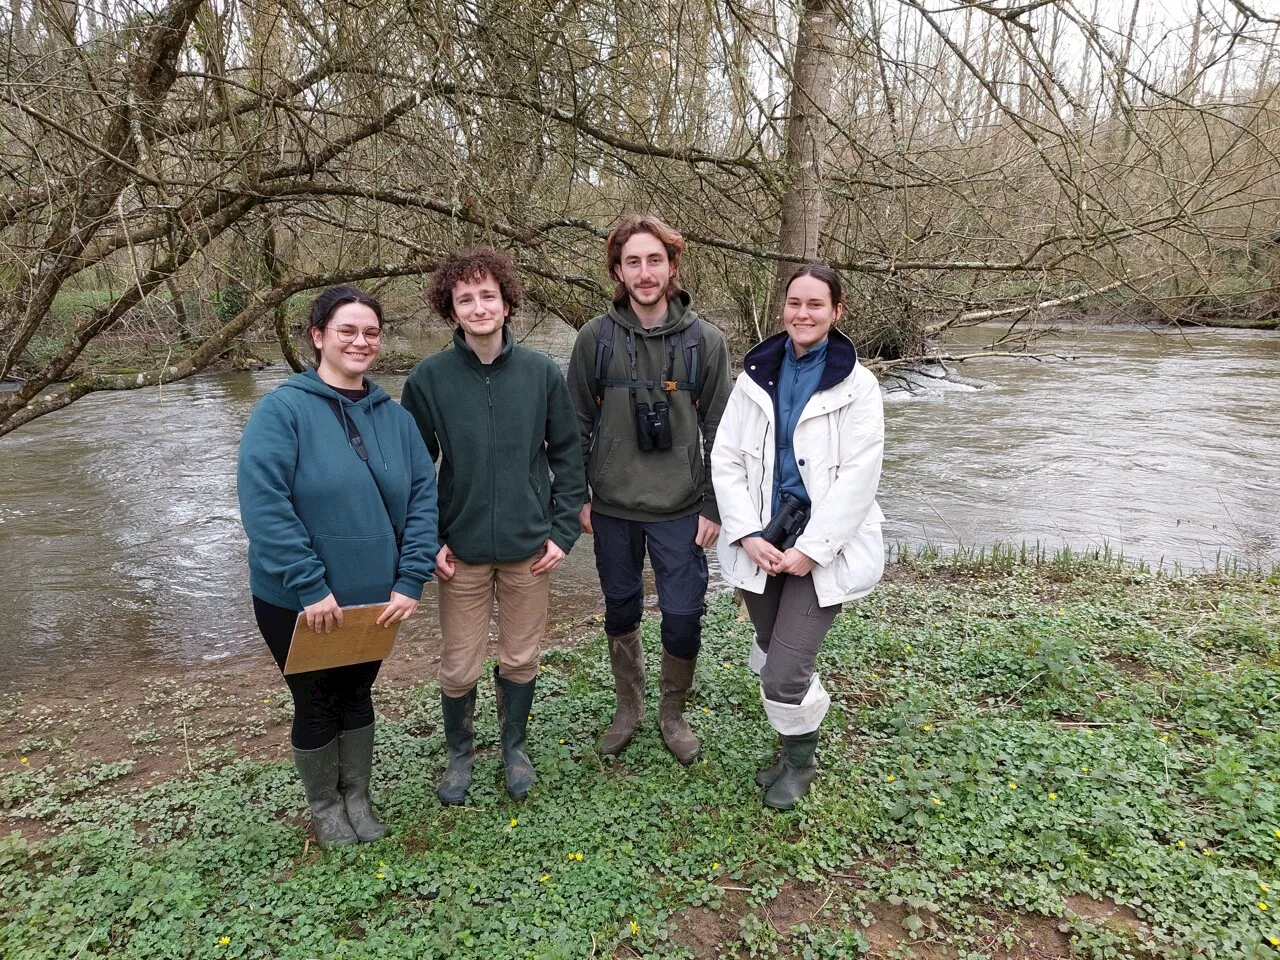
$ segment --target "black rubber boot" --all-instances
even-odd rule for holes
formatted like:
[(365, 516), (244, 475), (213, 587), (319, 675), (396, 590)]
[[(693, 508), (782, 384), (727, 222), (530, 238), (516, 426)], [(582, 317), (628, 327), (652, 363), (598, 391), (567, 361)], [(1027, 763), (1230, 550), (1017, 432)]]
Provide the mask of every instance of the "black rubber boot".
[(477, 688), (473, 688), (461, 697), (450, 697), (442, 692), (441, 696), (445, 738), (447, 747), (447, 763), (438, 788), (439, 800), (446, 805), (459, 805), (465, 802), (466, 794), (471, 782), (474, 763), (474, 714)]
[(310, 810), (314, 835), (321, 849), (358, 843), (357, 836), (348, 820), (343, 799), (338, 789), (339, 771), (339, 741), (336, 737), (325, 746), (312, 750), (293, 749), (295, 764), (303, 784)]
[(810, 733), (792, 736), (785, 735), (781, 737), (783, 748), (783, 768), (779, 776), (766, 792), (763, 804), (777, 810), (791, 810), (807, 792), (817, 770), (815, 756), (819, 734), (816, 730)]
[(783, 770), (785, 761), (785, 754), (782, 748), (780, 739), (776, 749), (776, 755), (772, 765), (761, 770), (757, 774), (755, 780), (758, 787), (762, 789), (768, 789), (780, 776)]
[(524, 800), (536, 780), (536, 773), (526, 753), (526, 731), (535, 691), (536, 678), (522, 684), (509, 681), (500, 675), (499, 668), (495, 665), (494, 676), (505, 776), (506, 790), (513, 799)]
[(628, 633), (607, 639), (616, 695), (616, 709), (610, 726), (604, 733), (598, 747), (599, 753), (605, 756), (617, 756), (629, 744), (644, 714), (644, 692), (645, 670), (640, 630), (638, 628)]
[(338, 787), (343, 799), (348, 820), (360, 842), (371, 842), (384, 838), (388, 833), (388, 828), (378, 820), (372, 808), (369, 792), (371, 775), (375, 727), (372, 723), (362, 728), (343, 732), (339, 736), (339, 748), (340, 770)]

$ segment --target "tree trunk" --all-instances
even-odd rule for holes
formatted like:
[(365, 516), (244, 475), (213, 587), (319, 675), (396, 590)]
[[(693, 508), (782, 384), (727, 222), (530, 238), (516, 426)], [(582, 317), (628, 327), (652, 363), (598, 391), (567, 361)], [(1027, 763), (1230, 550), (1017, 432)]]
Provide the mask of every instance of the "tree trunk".
[[(824, 214), (822, 187), (822, 163), (826, 149), (835, 50), (833, 34), (836, 19), (828, 0), (803, 0), (792, 70), (787, 141), (787, 187), (782, 201), (778, 248), (779, 254), (815, 260), (819, 252), (819, 236)], [(772, 314), (779, 317), (786, 283), (797, 266), (791, 261), (777, 261)]]

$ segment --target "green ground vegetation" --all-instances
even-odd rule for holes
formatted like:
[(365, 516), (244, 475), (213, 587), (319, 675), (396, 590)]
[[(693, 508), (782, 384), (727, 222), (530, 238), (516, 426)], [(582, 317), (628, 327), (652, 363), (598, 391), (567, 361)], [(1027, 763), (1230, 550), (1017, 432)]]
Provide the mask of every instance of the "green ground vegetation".
[[(204, 740), (202, 721), (220, 695), (209, 680), (143, 683), (137, 704), (98, 701), (80, 712), (45, 709), (36, 696), (13, 696), (0, 713), (15, 737), (0, 760), (0, 806), (12, 832), (0, 841), (0, 957), (127, 957), (797, 957), (1277, 957), (1280, 936), (1280, 578), (1275, 573), (1161, 574), (1102, 559), (986, 554), (946, 558), (920, 555), (895, 565), (882, 588), (842, 613), (819, 660), (835, 705), (824, 727), (819, 780), (796, 812), (764, 810), (752, 778), (774, 747), (746, 661), (750, 630), (727, 595), (711, 604), (691, 712), (705, 758), (686, 770), (666, 754), (654, 723), (655, 680), (644, 732), (618, 761), (601, 761), (592, 748), (613, 704), (601, 637), (546, 655), (529, 738), (540, 781), (525, 804), (510, 802), (501, 789), (491, 688), (482, 684), (478, 734), (482, 749), (469, 807), (441, 808), (432, 788), (444, 761), (437, 687), (430, 683), (382, 687), (375, 793), (395, 835), (381, 843), (322, 854), (304, 844), (303, 792), (281, 751), (265, 761), (242, 746), (288, 735), (279, 685), (248, 692), (225, 738)], [(104, 722), (130, 731), (119, 756), (92, 755), (81, 742)], [(164, 775), (135, 773), (168, 749), (178, 760)], [(645, 622), (651, 669), (657, 666), (656, 624)], [(1107, 904), (1122, 921), (1100, 919)]]

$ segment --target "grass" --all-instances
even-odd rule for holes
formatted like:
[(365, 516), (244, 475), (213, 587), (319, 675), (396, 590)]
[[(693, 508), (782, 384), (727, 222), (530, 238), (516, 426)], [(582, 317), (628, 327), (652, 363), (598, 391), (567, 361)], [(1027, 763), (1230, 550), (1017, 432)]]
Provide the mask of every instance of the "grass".
[[(283, 743), (289, 711), (278, 684), (249, 692), (230, 714), (216, 714), (229, 690), (210, 679), (143, 683), (136, 704), (108, 697), (68, 711), (19, 694), (0, 706), (0, 729), (14, 745), (0, 761), (0, 808), (20, 831), (0, 841), (0, 957), (848, 957), (1277, 957), (1280, 921), (1280, 578), (1255, 571), (1175, 576), (1092, 557), (1045, 558), (987, 551), (944, 558), (933, 553), (903, 557), (873, 596), (845, 608), (819, 660), (835, 706), (824, 727), (820, 775), (808, 799), (787, 815), (763, 810), (751, 779), (773, 745), (745, 659), (750, 633), (728, 596), (711, 604), (690, 716), (704, 743), (704, 759), (686, 771), (663, 750), (651, 709), (642, 734), (618, 761), (601, 761), (592, 748), (613, 701), (601, 637), (546, 656), (529, 739), (540, 782), (524, 805), (502, 794), (491, 689), (482, 685), (478, 735), (482, 750), (469, 807), (441, 808), (432, 789), (444, 759), (435, 684), (379, 688), (380, 725), (375, 790), (395, 836), (378, 844), (324, 854), (304, 845), (303, 794), (288, 763), (255, 755), (255, 746)], [(105, 723), (127, 732), (113, 749), (91, 745)], [(656, 624), (645, 622), (651, 669), (657, 666)]]

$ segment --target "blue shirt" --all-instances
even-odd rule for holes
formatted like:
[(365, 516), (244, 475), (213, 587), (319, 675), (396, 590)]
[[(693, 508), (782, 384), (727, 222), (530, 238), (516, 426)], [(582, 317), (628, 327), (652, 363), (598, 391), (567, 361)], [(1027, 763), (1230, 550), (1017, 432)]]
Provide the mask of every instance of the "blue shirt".
[(805, 406), (816, 391), (825, 366), (828, 340), (824, 340), (800, 357), (795, 356), (793, 343), (788, 337), (775, 398), (777, 421), (777, 455), (775, 461), (772, 507), (774, 514), (779, 509), (782, 492), (788, 493), (809, 504), (810, 500), (803, 484), (793, 448), (794, 430)]

